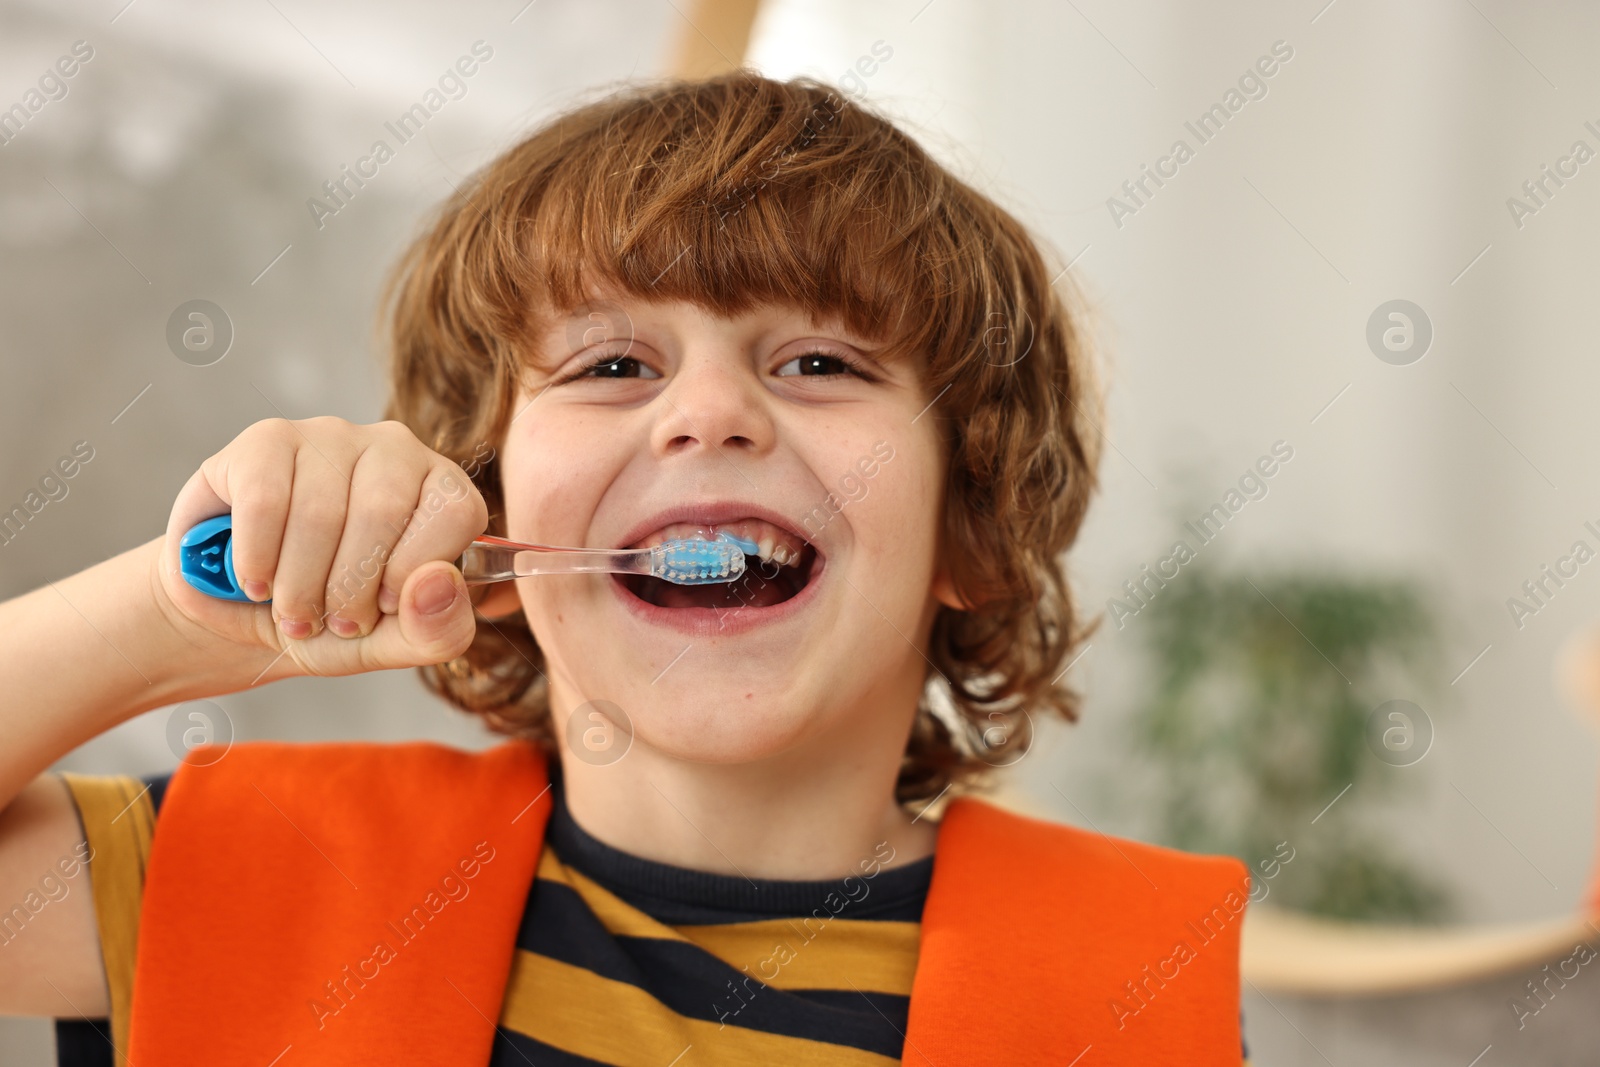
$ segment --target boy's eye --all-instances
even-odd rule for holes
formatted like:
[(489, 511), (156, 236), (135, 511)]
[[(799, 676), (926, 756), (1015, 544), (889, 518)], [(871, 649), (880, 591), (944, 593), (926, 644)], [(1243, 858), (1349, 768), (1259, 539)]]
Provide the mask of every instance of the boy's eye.
[(572, 375), (568, 380), (583, 378), (619, 379), (639, 378), (643, 379), (660, 378), (659, 374), (636, 358), (625, 356), (616, 356), (607, 354), (600, 356)]
[(804, 354), (788, 361), (777, 369), (778, 376), (835, 376), (858, 373), (852, 362), (841, 356), (818, 352)]

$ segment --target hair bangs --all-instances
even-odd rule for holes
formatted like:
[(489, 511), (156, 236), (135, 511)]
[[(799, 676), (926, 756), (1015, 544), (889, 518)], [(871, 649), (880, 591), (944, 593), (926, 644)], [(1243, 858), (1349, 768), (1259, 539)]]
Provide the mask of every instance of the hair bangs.
[[(624, 116), (567, 141), (521, 220), (525, 252), (517, 261), (536, 303), (565, 314), (608, 292), (644, 300), (682, 300), (730, 318), (768, 303), (796, 308), (819, 322), (835, 321), (864, 341), (883, 346), (880, 359), (927, 349), (942, 286), (929, 285), (926, 265), (938, 259), (927, 238), (928, 190), (915, 189), (909, 159), (893, 164), (911, 146), (828, 88), (809, 84), (803, 93), (783, 93), (770, 108), (719, 108), (715, 102), (688, 97)], [(618, 131), (619, 121), (652, 128)]]

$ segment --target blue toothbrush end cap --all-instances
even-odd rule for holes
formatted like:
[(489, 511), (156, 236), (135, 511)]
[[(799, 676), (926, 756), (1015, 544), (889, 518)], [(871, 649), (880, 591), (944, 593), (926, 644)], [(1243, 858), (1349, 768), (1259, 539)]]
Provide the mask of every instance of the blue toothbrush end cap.
[(200, 591), (215, 598), (252, 603), (239, 587), (233, 569), (231, 515), (223, 515), (198, 523), (184, 535), (179, 544), (180, 570), (187, 583)]

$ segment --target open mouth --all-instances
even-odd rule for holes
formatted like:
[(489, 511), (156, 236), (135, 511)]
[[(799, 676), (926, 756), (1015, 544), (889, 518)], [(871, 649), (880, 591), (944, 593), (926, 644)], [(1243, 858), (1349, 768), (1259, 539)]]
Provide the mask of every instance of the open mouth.
[(819, 555), (815, 548), (792, 532), (763, 520), (750, 518), (712, 525), (675, 523), (665, 526), (626, 548), (650, 548), (665, 541), (677, 539), (716, 539), (722, 532), (758, 546), (758, 553), (745, 555), (745, 572), (729, 582), (700, 585), (682, 585), (649, 576), (624, 575), (617, 578), (626, 590), (647, 603), (662, 608), (703, 608), (725, 612), (743, 608), (765, 608), (780, 605), (801, 593), (819, 572)]

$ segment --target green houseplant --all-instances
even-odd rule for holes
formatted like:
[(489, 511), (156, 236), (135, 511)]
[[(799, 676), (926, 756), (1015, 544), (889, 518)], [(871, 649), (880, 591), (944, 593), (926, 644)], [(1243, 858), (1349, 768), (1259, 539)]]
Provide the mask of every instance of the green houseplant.
[(1274, 903), (1330, 918), (1437, 922), (1453, 910), (1446, 890), (1413, 867), (1383, 832), (1383, 820), (1419, 772), (1381, 759), (1368, 741), (1373, 710), (1391, 697), (1430, 692), (1436, 673), (1438, 624), (1430, 598), (1413, 582), (1301, 571), (1251, 577), (1199, 560), (1159, 591), (1132, 621), (1151, 666), (1149, 691), (1133, 715), (1132, 745), (1155, 766), (1158, 836), (1176, 848), (1233, 854), (1252, 866), (1287, 841), (1296, 858), (1271, 885)]

